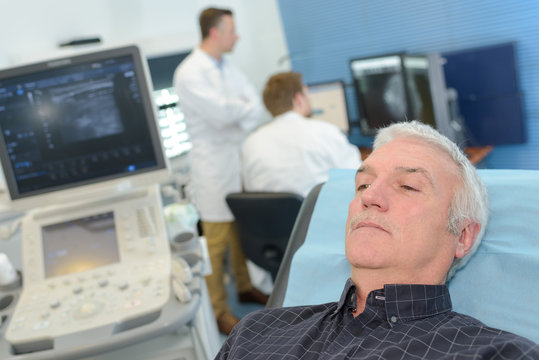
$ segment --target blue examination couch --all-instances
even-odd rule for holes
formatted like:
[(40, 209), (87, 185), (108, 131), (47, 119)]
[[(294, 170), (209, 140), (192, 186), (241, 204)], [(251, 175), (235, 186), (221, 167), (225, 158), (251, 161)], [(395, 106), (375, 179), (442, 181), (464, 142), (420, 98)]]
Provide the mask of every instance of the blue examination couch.
[[(454, 310), (477, 318), (488, 325), (510, 331), (539, 343), (539, 171), (509, 170), (478, 170), (488, 189), (490, 204), (489, 221), (483, 241), (476, 253), (465, 267), (457, 272), (449, 284)], [(289, 306), (322, 303), (338, 300), (346, 280), (351, 274), (344, 250), (345, 225), (348, 205), (354, 194), (354, 170), (334, 170), (326, 183), (315, 188), (305, 200), (294, 229), (268, 306)]]

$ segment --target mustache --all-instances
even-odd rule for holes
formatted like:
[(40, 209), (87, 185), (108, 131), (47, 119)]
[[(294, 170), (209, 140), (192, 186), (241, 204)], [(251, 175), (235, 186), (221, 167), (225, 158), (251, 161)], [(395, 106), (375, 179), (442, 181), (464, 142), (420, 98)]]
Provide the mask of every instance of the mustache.
[(356, 229), (359, 223), (364, 222), (370, 222), (377, 225), (382, 228), (386, 231), (392, 233), (392, 225), (379, 218), (371, 213), (366, 212), (362, 212), (353, 216), (350, 222), (348, 230), (349, 233)]

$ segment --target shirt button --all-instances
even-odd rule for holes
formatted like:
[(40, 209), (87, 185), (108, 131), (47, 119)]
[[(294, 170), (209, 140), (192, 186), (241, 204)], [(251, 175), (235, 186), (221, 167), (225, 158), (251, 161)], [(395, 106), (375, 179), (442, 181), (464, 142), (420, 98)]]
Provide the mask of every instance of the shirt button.
[(396, 323), (397, 321), (397, 317), (395, 316), (391, 316), (390, 320), (392, 323)]

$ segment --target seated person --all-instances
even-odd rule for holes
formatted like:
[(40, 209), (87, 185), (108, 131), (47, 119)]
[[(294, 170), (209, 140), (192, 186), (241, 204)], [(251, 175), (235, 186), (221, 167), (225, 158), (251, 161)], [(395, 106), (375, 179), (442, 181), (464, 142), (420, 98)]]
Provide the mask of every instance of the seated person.
[(355, 197), (350, 201), (345, 236), (345, 254), (351, 266), (351, 277), (346, 283), (339, 301), (320, 305), (267, 309), (248, 315), (237, 325), (219, 352), (217, 359), (241, 359), (245, 353), (249, 359), (281, 359), (286, 358), (319, 359), (539, 359), (539, 346), (530, 340), (511, 333), (486, 326), (478, 320), (452, 311), (451, 300), (446, 283), (460, 266), (464, 266), (479, 245), (488, 221), (488, 200), (485, 186), (475, 169), (455, 144), (428, 126), (415, 122), (393, 124), (379, 132), (374, 141), (374, 150), (358, 170), (355, 179)]
[(319, 120), (309, 119), (311, 108), (307, 89), (300, 74), (293, 72), (275, 74), (268, 81), (263, 92), (263, 100), (266, 107), (275, 118), (247, 137), (242, 149), (242, 171), (245, 191), (258, 191), (291, 192), (306, 196), (312, 187), (328, 179), (330, 168), (358, 168), (361, 160), (358, 148), (350, 143), (347, 138), (335, 125)]

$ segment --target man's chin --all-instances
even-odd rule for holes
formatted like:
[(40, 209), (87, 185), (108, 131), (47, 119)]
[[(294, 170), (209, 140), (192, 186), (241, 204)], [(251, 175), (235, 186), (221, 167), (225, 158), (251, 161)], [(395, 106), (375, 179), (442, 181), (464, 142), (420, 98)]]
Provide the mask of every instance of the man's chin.
[(346, 256), (349, 261), (352, 265), (361, 266), (370, 266), (378, 263), (382, 259), (384, 258), (383, 253), (380, 253), (379, 247), (364, 243), (363, 246), (357, 246), (350, 248), (346, 249)]
[(380, 261), (374, 261), (374, 259), (360, 259), (362, 258), (353, 260), (355, 261), (350, 263), (352, 268), (361, 271), (361, 270), (365, 271), (370, 270), (379, 270), (384, 268), (384, 262)]

